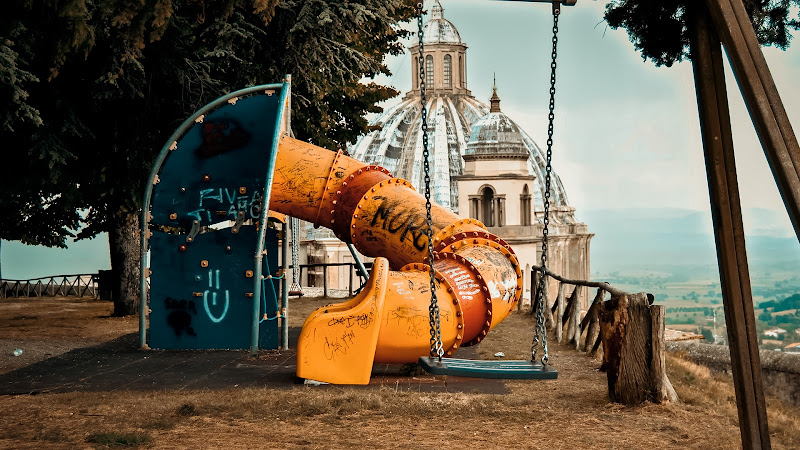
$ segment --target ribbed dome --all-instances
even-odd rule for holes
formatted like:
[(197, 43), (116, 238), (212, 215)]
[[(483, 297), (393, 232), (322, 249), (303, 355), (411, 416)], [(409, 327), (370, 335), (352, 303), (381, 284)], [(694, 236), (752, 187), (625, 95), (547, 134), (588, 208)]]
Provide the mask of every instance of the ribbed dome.
[[(477, 126), (485, 130), (500, 129), (500, 116), (504, 117), (515, 131), (508, 132), (521, 139), (522, 148), (514, 146), (514, 151), (523, 151), (527, 154), (529, 171), (536, 176), (534, 199), (537, 212), (543, 207), (542, 198), (546, 162), (544, 153), (528, 134), (502, 113), (489, 113), (489, 106), (472, 97), (460, 96), (441, 96), (427, 101), (431, 175), (434, 201), (459, 213), (457, 183), (453, 176), (463, 175), (464, 162), (462, 156), (466, 155), (470, 138), (470, 130)], [(395, 176), (409, 181), (419, 190), (424, 189), (423, 154), (421, 132), (420, 100), (418, 96), (409, 96), (399, 104), (387, 110), (370, 124), (380, 128), (364, 136), (350, 149), (351, 156), (368, 163), (380, 165), (386, 168)], [(566, 193), (559, 177), (553, 172), (551, 205), (569, 207)], [(496, 128), (488, 125), (493, 119), (497, 122)], [(477, 125), (483, 120), (486, 127)]]
[(529, 153), (525, 146), (520, 128), (506, 115), (501, 112), (491, 112), (478, 120), (472, 127), (469, 141), (464, 155), (477, 156), (486, 155), (511, 157), (516, 156), (527, 157)]
[[(458, 211), (458, 182), (454, 177), (464, 175), (464, 157), (477, 159), (488, 154), (527, 158), (528, 169), (536, 178), (533, 195), (537, 213), (542, 210), (546, 160), (545, 154), (527, 133), (500, 111), (500, 100), (495, 90), (491, 99), (491, 106), (475, 99), (467, 89), (465, 81), (460, 90), (440, 88), (431, 90), (426, 105), (433, 200), (465, 216), (469, 211)], [(358, 140), (349, 150), (350, 155), (367, 163), (383, 166), (395, 176), (407, 180), (420, 191), (424, 188), (423, 149), (421, 130), (420, 91), (415, 86), (404, 98), (402, 102), (388, 109), (371, 123), (376, 129)], [(431, 11), (431, 18), (425, 26), (425, 43), (431, 43), (449, 39), (454, 43), (461, 43), (458, 33), (451, 23), (443, 18), (441, 4), (436, 0)], [(551, 184), (551, 204), (571, 211), (564, 188), (558, 176), (553, 172)], [(434, 57), (434, 74), (445, 74), (445, 58)], [(466, 80), (466, 73), (459, 75), (460, 56), (456, 56), (453, 73), (458, 75), (458, 80)], [(443, 23), (452, 31), (449, 37), (427, 30), (444, 30)], [(432, 85), (446, 85), (439, 76)], [(571, 216), (564, 219), (565, 223), (575, 221)], [(411, 75), (418, 76), (414, 67)], [(466, 50), (465, 46), (460, 51), (462, 56)]]
[(436, 0), (431, 10), (431, 18), (423, 27), (423, 40), (424, 44), (462, 44), (460, 35), (454, 25), (449, 21), (443, 17), (443, 9), (439, 1)]

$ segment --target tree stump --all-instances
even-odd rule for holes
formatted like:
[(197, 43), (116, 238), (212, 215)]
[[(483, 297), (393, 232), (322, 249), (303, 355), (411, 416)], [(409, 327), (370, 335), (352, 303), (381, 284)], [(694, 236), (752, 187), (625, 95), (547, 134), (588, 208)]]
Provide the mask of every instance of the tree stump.
[(645, 293), (615, 296), (599, 309), (600, 337), (604, 348), (603, 364), (607, 372), (609, 398), (613, 402), (635, 405), (650, 400), (656, 402), (667, 400), (677, 401), (677, 395), (672, 398), (664, 393), (670, 391), (665, 385), (669, 382), (663, 369), (663, 320), (657, 322), (656, 327), (661, 327), (660, 338), (658, 329), (653, 335), (653, 321), (650, 304), (653, 297)]

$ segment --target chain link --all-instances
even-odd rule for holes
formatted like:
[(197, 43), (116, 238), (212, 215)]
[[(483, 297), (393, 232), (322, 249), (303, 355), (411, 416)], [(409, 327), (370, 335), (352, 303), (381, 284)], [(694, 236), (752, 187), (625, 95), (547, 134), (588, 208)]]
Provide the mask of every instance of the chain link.
[(427, 118), (424, 50), (423, 9), (423, 3), (419, 1), (417, 5), (418, 11), (417, 20), (418, 24), (419, 54), (418, 60), (421, 102), (421, 126), (423, 149), (425, 195), (426, 203), (426, 214), (428, 249), (428, 258), (431, 300), (429, 308), (430, 342), (430, 357), (438, 357), (441, 362), (444, 351), (441, 337), (440, 314), (436, 292), (436, 281), (434, 263), (433, 230), (431, 194), (430, 160)]
[(547, 341), (547, 333), (545, 321), (545, 305), (544, 289), (546, 281), (548, 241), (549, 214), (551, 193), (552, 154), (555, 112), (556, 74), (557, 63), (558, 21), (560, 13), (560, 6), (554, 1), (553, 8), (553, 33), (552, 42), (549, 111), (548, 118), (548, 133), (546, 156), (544, 203), (542, 239), (541, 267), (536, 302), (536, 312), (537, 321), (531, 348), (531, 361), (536, 361), (540, 344), (543, 352), (542, 363), (546, 365), (549, 360), (549, 355)]

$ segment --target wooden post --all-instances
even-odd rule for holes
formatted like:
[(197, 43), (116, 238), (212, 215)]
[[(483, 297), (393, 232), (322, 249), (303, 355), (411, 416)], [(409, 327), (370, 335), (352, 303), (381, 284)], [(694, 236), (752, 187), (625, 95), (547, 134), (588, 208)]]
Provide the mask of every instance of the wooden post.
[[(567, 325), (568, 321), (572, 316), (572, 312), (574, 308), (575, 292), (576, 288), (573, 288), (573, 290), (570, 294), (570, 297), (566, 300), (564, 312), (564, 316), (562, 317), (562, 321), (563, 325)], [(567, 336), (569, 339), (569, 332), (571, 331), (571, 327), (567, 327)]]
[(563, 334), (563, 319), (565, 308), (565, 283), (559, 282), (557, 297), (557, 311), (555, 319), (556, 325), (556, 334), (557, 342), (560, 343), (562, 342)]
[(546, 329), (551, 330), (554, 326), (554, 322), (551, 308), (550, 307), (549, 281), (549, 279), (545, 275), (545, 279), (542, 285), (543, 291), (542, 298), (544, 303), (543, 308), (545, 316)]
[(767, 64), (742, 0), (706, 0), (715, 26), (725, 46), (727, 54), (741, 91), (798, 239), (800, 241), (800, 147)]
[(536, 314), (536, 305), (535, 303), (538, 297), (539, 287), (540, 271), (533, 269), (531, 271), (531, 290), (530, 288), (531, 296), (531, 314), (534, 315)]
[(652, 344), (651, 375), (653, 383), (653, 401), (658, 404), (667, 401), (675, 402), (679, 400), (668, 378), (666, 373), (665, 350), (665, 335), (664, 337), (666, 307), (663, 305), (653, 305), (650, 307), (651, 321), (651, 340)]
[[(730, 122), (720, 40), (710, 22), (707, 11), (699, 6), (694, 11), (691, 27), (691, 50), (710, 196), (712, 215), (733, 374), (743, 449), (766, 449), (771, 448), (761, 376), (761, 368), (757, 343), (752, 295), (747, 261)], [(715, 15), (725, 15), (728, 19), (725, 26), (717, 26), (729, 34), (741, 37), (741, 27), (731, 19), (730, 2), (726, 0), (708, 1)], [(746, 51), (743, 47), (728, 46), (728, 55), (732, 55)]]
[(575, 335), (575, 331), (580, 329), (577, 320), (575, 320), (576, 312), (579, 318), (580, 313), (579, 300), (580, 286), (575, 286), (567, 303), (562, 321), (564, 325), (567, 325), (565, 331), (567, 340), (570, 344), (574, 344)]
[(583, 351), (585, 352), (591, 350), (597, 339), (599, 329), (598, 316), (599, 308), (601, 308), (605, 292), (602, 288), (598, 288), (597, 293), (584, 319), (587, 328)]
[(574, 303), (571, 320), (572, 323), (570, 327), (572, 331), (570, 343), (574, 343), (576, 350), (580, 350), (580, 339), (581, 335), (580, 318), (581, 309), (580, 304), (580, 297), (582, 286), (577, 285), (573, 293)]
[(617, 296), (604, 303), (599, 312), (600, 334), (604, 350), (603, 361), (607, 374), (609, 397), (612, 402), (636, 405), (651, 399), (652, 380), (650, 376), (651, 324), (649, 309), (649, 302), (645, 293)]

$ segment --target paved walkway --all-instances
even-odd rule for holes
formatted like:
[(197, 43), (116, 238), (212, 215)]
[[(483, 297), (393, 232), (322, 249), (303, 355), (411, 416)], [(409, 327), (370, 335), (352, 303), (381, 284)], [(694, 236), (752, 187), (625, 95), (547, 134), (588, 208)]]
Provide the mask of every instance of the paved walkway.
[[(295, 376), (295, 351), (265, 351), (252, 358), (247, 351), (210, 351), (196, 350), (138, 351), (138, 334), (132, 333), (97, 346), (76, 349), (0, 376), (0, 395), (16, 395), (71, 392), (107, 392), (123, 390), (145, 391), (166, 390), (221, 389), (249, 387), (262, 387), (287, 389), (301, 383)], [(447, 377), (435, 377), (427, 374), (414, 376), (401, 374), (405, 366), (396, 364), (375, 364), (370, 387), (388, 386), (408, 390), (432, 392), (467, 392), (504, 393), (509, 392), (502, 381)], [(464, 348), (458, 352), (460, 358), (478, 358), (475, 348)], [(292, 329), (292, 334), (299, 335), (299, 329)]]

